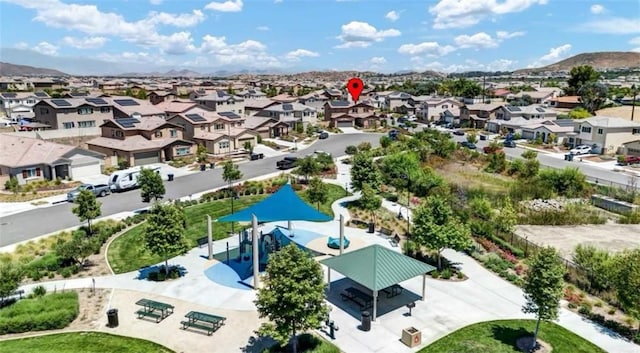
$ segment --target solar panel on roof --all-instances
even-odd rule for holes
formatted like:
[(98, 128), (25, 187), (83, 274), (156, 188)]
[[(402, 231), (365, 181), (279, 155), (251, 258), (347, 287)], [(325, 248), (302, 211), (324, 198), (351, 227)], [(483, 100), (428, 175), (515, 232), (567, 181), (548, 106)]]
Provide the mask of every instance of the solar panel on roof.
[(514, 106), (507, 106), (507, 109), (512, 112), (515, 112), (520, 111), (522, 110), (518, 107)]
[(92, 103), (98, 105), (104, 105), (109, 103), (104, 100), (105, 99), (99, 98), (86, 98), (85, 100), (90, 103)]
[(7, 98), (14, 98), (18, 95), (15, 93), (2, 93), (2, 97), (3, 96)]
[(331, 105), (336, 106), (348, 106), (349, 104), (349, 102), (347, 101), (333, 101), (331, 104)]
[(136, 123), (140, 123), (141, 122), (137, 119), (131, 118), (118, 118), (114, 120), (120, 125), (125, 128), (129, 128), (134, 127)]
[(241, 117), (240, 116), (232, 112), (220, 112), (219, 115), (232, 119), (236, 119)]
[(34, 92), (35, 96), (45, 98), (43, 97), (48, 97), (48, 94), (45, 92), (35, 92), (35, 94)]
[(284, 110), (293, 110), (293, 108), (292, 104), (284, 104), (282, 105), (283, 109)]
[(121, 106), (137, 106), (140, 104), (134, 100), (130, 99), (117, 99), (113, 101)]
[(71, 106), (71, 103), (63, 99), (52, 99), (51, 102), (56, 105), (62, 107)]
[(544, 112), (546, 111), (542, 108), (538, 107), (535, 109), (539, 112)]
[(198, 114), (186, 114), (185, 116), (191, 120), (195, 122), (199, 122), (206, 121), (206, 119), (200, 115)]

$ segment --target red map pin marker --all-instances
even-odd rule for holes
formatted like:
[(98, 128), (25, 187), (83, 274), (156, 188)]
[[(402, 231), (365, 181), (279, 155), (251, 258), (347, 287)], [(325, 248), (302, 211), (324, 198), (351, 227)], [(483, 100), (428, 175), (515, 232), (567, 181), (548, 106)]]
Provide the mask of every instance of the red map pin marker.
[(348, 81), (347, 88), (347, 89), (351, 96), (354, 102), (358, 103), (357, 102), (364, 87), (363, 81), (359, 78), (352, 78)]

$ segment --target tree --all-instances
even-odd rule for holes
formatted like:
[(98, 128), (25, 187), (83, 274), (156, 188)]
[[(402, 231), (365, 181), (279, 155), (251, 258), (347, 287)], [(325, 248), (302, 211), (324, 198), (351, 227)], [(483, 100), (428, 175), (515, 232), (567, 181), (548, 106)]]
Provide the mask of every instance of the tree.
[(517, 214), (514, 209), (511, 199), (507, 195), (502, 202), (502, 206), (498, 212), (494, 216), (494, 223), (496, 224), (498, 231), (506, 233), (512, 233), (517, 223)]
[(471, 246), (471, 233), (468, 227), (457, 218), (453, 214), (451, 207), (444, 198), (437, 196), (430, 196), (425, 199), (422, 205), (415, 210), (413, 221), (414, 225), (413, 238), (417, 243), (437, 252), (438, 262), (438, 269), (441, 269), (441, 252), (446, 248), (450, 248), (456, 250), (463, 250)]
[(242, 172), (239, 170), (238, 166), (234, 164), (231, 160), (228, 160), (224, 162), (223, 167), (222, 179), (226, 182), (230, 184), (231, 183), (242, 178), (243, 176)]
[(86, 190), (82, 190), (75, 200), (76, 205), (72, 208), (72, 212), (77, 215), (81, 222), (87, 221), (88, 225), (88, 234), (92, 234), (91, 224), (94, 219), (98, 218), (101, 214), (101, 203), (97, 200), (95, 195), (92, 191)]
[(14, 262), (10, 261), (8, 262), (0, 262), (0, 303), (5, 299), (3, 298), (10, 296), (14, 291), (18, 289), (20, 283), (24, 277), (24, 272), (21, 266)]
[(640, 320), (640, 289), (640, 249), (626, 250), (621, 254), (617, 255), (614, 261), (615, 271), (614, 280), (616, 289), (617, 299), (620, 304), (624, 309), (627, 314)]
[(250, 141), (245, 141), (243, 145), (243, 148), (251, 154), (253, 153), (254, 147), (253, 143)]
[(311, 203), (316, 203), (318, 211), (321, 203), (327, 202), (328, 196), (329, 191), (327, 186), (319, 177), (313, 177), (309, 183), (309, 187), (307, 190), (307, 195)]
[(568, 86), (565, 90), (568, 95), (576, 95), (582, 86), (588, 83), (594, 83), (598, 81), (601, 75), (590, 66), (588, 65), (583, 65), (574, 67), (570, 70), (569, 77), (567, 81)]
[(155, 171), (149, 168), (141, 168), (138, 180), (140, 186), (142, 199), (146, 201), (153, 199), (157, 200), (165, 195), (166, 191), (161, 175)]
[(478, 142), (478, 138), (476, 134), (472, 132), (468, 134), (467, 135), (466, 140), (468, 141), (466, 142), (472, 143), (474, 144)]
[(297, 171), (305, 177), (305, 181), (308, 182), (309, 180), (309, 176), (314, 175), (318, 173), (320, 169), (320, 167), (314, 156), (306, 156), (305, 158), (298, 160), (296, 164), (298, 168)]
[(207, 159), (208, 155), (208, 152), (206, 146), (202, 144), (199, 144), (197, 148), (196, 155), (196, 159), (198, 163), (205, 163)]
[(379, 173), (372, 159), (368, 154), (362, 153), (358, 153), (352, 158), (351, 179), (351, 185), (354, 190), (361, 190), (364, 183), (367, 184), (374, 188), (378, 188), (380, 181)]
[(327, 171), (331, 169), (334, 165), (334, 163), (332, 155), (328, 153), (318, 153), (315, 158), (317, 163), (322, 171)]
[(613, 258), (608, 251), (599, 249), (593, 246), (589, 245), (578, 244), (574, 249), (573, 260), (575, 263), (587, 272), (587, 279), (592, 290), (598, 291), (609, 290), (611, 287), (611, 283), (612, 273), (611, 273)]
[(283, 346), (291, 341), (294, 353), (297, 353), (297, 334), (309, 330), (320, 328), (328, 313), (328, 309), (324, 301), (325, 297), (325, 287), (322, 270), (320, 264), (292, 243), (276, 253), (271, 254), (266, 269), (266, 275), (263, 288), (258, 289), (255, 305), (261, 318), (267, 317), (270, 322), (262, 324), (258, 331), (260, 335), (273, 337)]
[(134, 97), (142, 100), (146, 100), (148, 95), (145, 89), (140, 89)]
[(386, 149), (388, 147), (392, 144), (392, 139), (388, 136), (382, 136), (379, 141), (381, 146), (381, 147)]
[(595, 111), (599, 109), (603, 106), (607, 99), (608, 91), (606, 86), (602, 84), (594, 82), (588, 82), (581, 86), (578, 92), (582, 104), (585, 109), (590, 113), (595, 114)]
[(186, 218), (182, 209), (176, 205), (170, 204), (164, 205), (157, 203), (151, 208), (144, 230), (144, 238), (145, 248), (155, 255), (162, 256), (165, 262), (165, 269), (167, 276), (169, 273), (168, 260), (170, 256), (181, 255), (185, 253), (189, 250), (189, 245), (187, 240), (184, 235), (185, 230)]
[(382, 202), (381, 197), (377, 196), (376, 192), (370, 185), (365, 183), (362, 186), (360, 199), (358, 201), (359, 206), (364, 210), (369, 212), (371, 217), (371, 221), (375, 223), (375, 211), (381, 207)]
[(95, 252), (96, 248), (94, 242), (81, 231), (77, 231), (72, 234), (71, 239), (67, 240), (60, 238), (58, 240), (54, 247), (54, 250), (57, 256), (66, 264), (77, 264), (84, 267), (87, 258)]
[(585, 119), (591, 117), (592, 115), (591, 113), (582, 107), (576, 107), (569, 112), (568, 115), (570, 119)]
[(565, 272), (564, 267), (556, 251), (553, 247), (546, 247), (541, 249), (531, 260), (527, 271), (525, 277), (523, 289), (526, 302), (522, 309), (524, 313), (528, 313), (535, 314), (537, 318), (536, 326), (532, 342), (532, 351), (537, 347), (537, 338), (541, 321), (548, 321), (557, 319), (560, 305), (560, 300), (563, 294), (563, 277)]

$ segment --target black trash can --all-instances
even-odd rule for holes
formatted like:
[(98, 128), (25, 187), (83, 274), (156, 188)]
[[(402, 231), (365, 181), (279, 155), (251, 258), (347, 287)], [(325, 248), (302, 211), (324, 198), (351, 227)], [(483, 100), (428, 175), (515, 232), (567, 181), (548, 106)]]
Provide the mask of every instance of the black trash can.
[(361, 320), (361, 330), (364, 331), (370, 331), (371, 327), (371, 314), (367, 311), (363, 311), (361, 315), (362, 315)]
[(372, 222), (371, 221), (368, 225), (368, 233), (374, 233), (375, 231), (375, 224)]
[(168, 177), (168, 181), (173, 181), (174, 179), (174, 174), (171, 174), (171, 173), (167, 175)]
[(564, 156), (564, 160), (567, 161), (569, 160), (569, 155), (571, 154), (565, 154)]
[(110, 328), (118, 327), (119, 324), (118, 311), (117, 309), (110, 309), (107, 311), (108, 325)]
[(568, 154), (567, 159), (568, 157), (568, 161), (573, 161), (574, 157), (574, 155), (572, 154)]
[(210, 165), (210, 169), (214, 169), (215, 165), (215, 162), (211, 162)]
[(206, 169), (206, 164), (201, 164), (200, 167), (200, 171), (205, 171)]

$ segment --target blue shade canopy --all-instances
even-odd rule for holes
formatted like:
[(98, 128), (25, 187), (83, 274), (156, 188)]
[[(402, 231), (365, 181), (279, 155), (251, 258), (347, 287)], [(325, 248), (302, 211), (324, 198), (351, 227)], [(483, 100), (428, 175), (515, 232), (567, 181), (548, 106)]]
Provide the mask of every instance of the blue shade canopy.
[(218, 219), (219, 222), (250, 222), (254, 214), (260, 222), (289, 221), (303, 221), (322, 222), (331, 221), (333, 218), (318, 211), (300, 198), (288, 183), (279, 189), (278, 191), (262, 201), (250, 207), (230, 215), (225, 216)]

